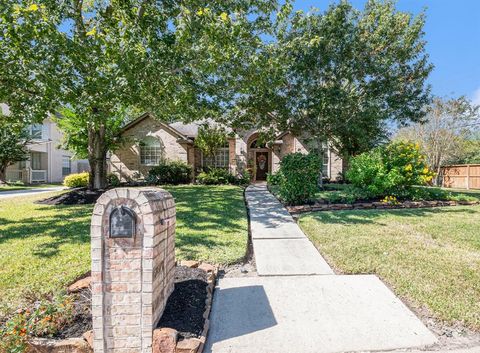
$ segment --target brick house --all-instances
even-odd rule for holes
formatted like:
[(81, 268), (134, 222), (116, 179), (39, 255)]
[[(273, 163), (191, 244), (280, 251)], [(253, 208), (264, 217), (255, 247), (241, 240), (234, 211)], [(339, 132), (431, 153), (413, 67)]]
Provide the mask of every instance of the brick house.
[[(109, 160), (109, 171), (117, 175), (123, 180), (143, 178), (151, 167), (157, 165), (164, 160), (180, 160), (192, 165), (196, 174), (205, 167), (212, 167), (227, 168), (231, 173), (236, 174), (247, 168), (253, 171), (253, 181), (259, 181), (266, 180), (267, 173), (274, 173), (278, 170), (281, 159), (287, 154), (295, 152), (308, 153), (308, 148), (302, 139), (287, 132), (279, 134), (274, 142), (268, 146), (260, 144), (258, 138), (260, 133), (256, 130), (242, 131), (229, 131), (228, 144), (217, 152), (215, 158), (203, 156), (200, 150), (194, 146), (194, 140), (202, 123), (196, 122), (185, 124), (178, 122), (167, 124), (157, 120), (149, 113), (145, 113), (124, 127), (122, 133), (126, 143), (120, 148), (111, 152)], [(344, 166), (342, 159), (329, 147), (325, 146), (325, 155), (323, 163), (324, 175), (333, 181), (340, 176)]]

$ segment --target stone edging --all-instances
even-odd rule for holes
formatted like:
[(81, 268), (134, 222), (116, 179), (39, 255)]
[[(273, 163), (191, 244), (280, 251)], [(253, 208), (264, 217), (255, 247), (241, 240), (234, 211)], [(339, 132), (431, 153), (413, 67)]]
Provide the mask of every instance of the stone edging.
[(154, 330), (153, 335), (152, 353), (202, 353), (205, 345), (210, 324), (209, 321), (209, 317), (212, 305), (213, 294), (215, 286), (215, 282), (218, 274), (218, 267), (212, 265), (207, 263), (200, 263), (196, 261), (182, 261), (179, 265), (194, 268), (198, 268), (204, 270), (208, 275), (207, 280), (208, 284), (206, 288), (207, 292), (206, 306), (203, 316), (205, 320), (204, 327), (201, 336), (198, 338), (189, 338), (179, 341), (178, 340), (178, 332), (171, 328), (160, 328)]
[(479, 205), (480, 201), (406, 201), (396, 204), (392, 204), (381, 202), (368, 202), (349, 204), (325, 204), (316, 202), (314, 205), (285, 206), (288, 211), (292, 214), (298, 214), (306, 212), (327, 211), (341, 210), (378, 209), (394, 209), (417, 208), (446, 207), (444, 206), (473, 205)]
[[(204, 270), (207, 274), (207, 295), (205, 311), (203, 315), (205, 322), (202, 334), (199, 338), (189, 338), (184, 340), (178, 341), (178, 332), (170, 328), (166, 328), (154, 329), (153, 334), (152, 353), (202, 353), (204, 348), (209, 328), (209, 317), (212, 305), (213, 294), (218, 273), (218, 267), (207, 263), (200, 263), (196, 261), (182, 261), (179, 265), (194, 268), (198, 268)], [(28, 341), (27, 353), (62, 353), (66, 352), (83, 353), (93, 353), (93, 334), (91, 330), (84, 333), (83, 337), (64, 339), (63, 340), (44, 338), (33, 338)], [(74, 292), (82, 288), (87, 288), (90, 284), (90, 279), (83, 276), (80, 280), (69, 286), (69, 292)]]

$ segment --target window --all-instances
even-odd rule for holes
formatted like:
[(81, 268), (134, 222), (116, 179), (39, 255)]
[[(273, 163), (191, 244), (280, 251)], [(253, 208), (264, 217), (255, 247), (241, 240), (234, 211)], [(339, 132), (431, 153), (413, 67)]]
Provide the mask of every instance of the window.
[(41, 124), (34, 124), (30, 126), (30, 134), (32, 139), (42, 139), (43, 135), (42, 133), (43, 129), (43, 125)]
[(328, 177), (329, 175), (329, 151), (328, 147), (324, 145), (323, 148), (323, 159), (322, 172), (324, 177)]
[(31, 165), (31, 169), (34, 170), (41, 170), (41, 164), (42, 157), (41, 153), (37, 152), (31, 152), (30, 159)]
[(71, 160), (70, 156), (62, 156), (62, 175), (65, 176), (71, 174)]
[[(328, 144), (324, 142), (321, 147), (322, 149), (322, 158), (323, 156), (322, 165), (322, 169), (323, 177), (325, 178), (329, 177), (329, 149)], [(309, 152), (313, 152), (318, 151), (319, 146), (317, 142), (313, 141), (308, 141), (307, 144)]]
[(229, 164), (229, 149), (230, 148), (226, 147), (225, 148), (221, 148), (216, 152), (215, 156), (204, 156), (203, 161), (203, 166), (206, 167), (227, 168), (228, 168)]
[(148, 166), (155, 166), (159, 164), (163, 159), (163, 148), (161, 143), (159, 139), (152, 137), (148, 137), (140, 142), (140, 164)]

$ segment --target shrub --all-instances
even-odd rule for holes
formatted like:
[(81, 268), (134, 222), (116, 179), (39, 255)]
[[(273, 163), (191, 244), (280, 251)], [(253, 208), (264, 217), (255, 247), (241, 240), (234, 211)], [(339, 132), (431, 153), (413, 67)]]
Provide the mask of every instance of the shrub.
[(119, 177), (115, 174), (113, 173), (111, 173), (107, 175), (107, 184), (112, 187), (116, 187), (120, 185), (120, 181)]
[(278, 172), (274, 174), (270, 173), (267, 176), (267, 183), (272, 186), (279, 186), (282, 180), (282, 174), (279, 172)]
[(179, 161), (169, 161), (171, 162), (166, 162), (152, 168), (149, 171), (146, 181), (151, 184), (173, 184), (173, 185), (190, 183), (191, 180), (192, 168), (191, 166), (183, 162)]
[(324, 195), (322, 198), (330, 203), (344, 203), (351, 204), (359, 200), (368, 200), (373, 196), (365, 190), (348, 184), (340, 189), (334, 189), (328, 184), (324, 186), (326, 186), (327, 192), (323, 193)]
[(237, 176), (237, 183), (240, 185), (248, 185), (251, 181), (251, 174), (248, 170), (244, 170), (238, 175)]
[(207, 171), (200, 173), (197, 177), (197, 182), (201, 184), (209, 185), (224, 184), (236, 184), (237, 180), (228, 170), (220, 168), (212, 168)]
[(78, 187), (87, 187), (89, 182), (89, 173), (87, 172), (82, 172), (84, 173), (71, 174), (65, 177), (63, 184), (64, 186), (69, 187), (75, 188)]
[(30, 337), (51, 337), (58, 333), (62, 328), (71, 324), (74, 317), (74, 304), (71, 297), (63, 295), (55, 295), (52, 299), (39, 301), (34, 304), (31, 308), (21, 309), (8, 319), (0, 330), (0, 352), (4, 352), (21, 353), (26, 351), (27, 347), (27, 342)]
[(301, 204), (313, 198), (318, 189), (318, 185), (317, 185), (319, 173), (321, 167), (321, 163), (318, 155), (313, 153), (309, 154), (293, 153), (285, 156), (280, 163), (280, 172), (282, 176), (280, 179), (279, 190), (279, 195), (282, 200), (289, 204)]
[(415, 185), (424, 185), (431, 181), (433, 174), (429, 169), (425, 161), (425, 156), (420, 153), (419, 146), (412, 143), (400, 142), (395, 142), (383, 147), (376, 148), (369, 152), (364, 153), (351, 159), (350, 163), (350, 167), (346, 174), (347, 178), (354, 186), (364, 189), (373, 197), (388, 196), (401, 196), (407, 193)]

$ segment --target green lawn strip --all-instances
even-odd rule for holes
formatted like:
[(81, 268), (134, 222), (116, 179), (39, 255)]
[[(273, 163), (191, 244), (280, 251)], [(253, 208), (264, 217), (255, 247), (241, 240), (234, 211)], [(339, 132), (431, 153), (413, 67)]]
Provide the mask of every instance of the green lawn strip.
[(473, 329), (480, 330), (480, 235), (480, 206), (460, 206), (454, 208), (347, 211), (319, 212), (302, 215), (299, 224), (331, 265), (342, 272), (349, 274), (373, 273), (378, 275), (392, 287), (396, 293), (418, 308), (427, 308), (439, 319), (451, 323), (460, 322)]
[(12, 184), (7, 184), (5, 185), (0, 185), (0, 192), (8, 191), (21, 190), (27, 190), (41, 188), (47, 188), (63, 186), (60, 184), (37, 184), (32, 185)]
[[(0, 318), (25, 301), (60, 289), (90, 268), (90, 237), (89, 233), (92, 205), (54, 206), (33, 204), (33, 201), (52, 196), (59, 193), (45, 193), (40, 195), (10, 198), (0, 201)], [(201, 186), (188, 185), (164, 187), (175, 196), (177, 211), (176, 246), (177, 259), (193, 259), (225, 264), (237, 262), (245, 255), (248, 237), (248, 228), (242, 188), (234, 186)]]
[(229, 264), (240, 261), (246, 253), (248, 237), (248, 225), (242, 188), (235, 186), (218, 186), (185, 185), (165, 187), (175, 198), (177, 211), (176, 252), (177, 259), (206, 260), (214, 263)]

